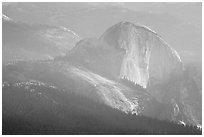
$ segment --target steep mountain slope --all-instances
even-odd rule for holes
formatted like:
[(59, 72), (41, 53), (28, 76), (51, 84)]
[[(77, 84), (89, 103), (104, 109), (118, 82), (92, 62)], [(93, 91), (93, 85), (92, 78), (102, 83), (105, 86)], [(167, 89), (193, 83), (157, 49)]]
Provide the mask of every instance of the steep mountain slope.
[(171, 104), (173, 111), (170, 111), (171, 115), (171, 119), (177, 121), (184, 121), (191, 124), (200, 125), (202, 120), (201, 121), (202, 107), (202, 100), (200, 91), (201, 86), (196, 85), (196, 81), (191, 74), (199, 71), (188, 71), (189, 67), (188, 66), (184, 67), (181, 61), (180, 57), (177, 52), (173, 49), (157, 34), (151, 30), (145, 27), (136, 26), (133, 24), (126, 22), (122, 22), (110, 28), (101, 36), (100, 40), (105, 41), (106, 45), (114, 46), (118, 49), (125, 50), (125, 55), (121, 64), (120, 77), (124, 77), (129, 80), (144, 87), (148, 84), (147, 90), (150, 94), (154, 96), (158, 101), (164, 103)]
[(68, 29), (63, 27), (56, 27), (44, 25), (36, 24), (35, 25), (20, 23), (22, 22), (17, 22), (4, 15), (3, 14), (2, 31), (2, 39), (3, 59), (3, 63), (7, 63), (18, 60), (22, 60), (43, 59), (52, 59), (56, 56), (63, 55), (74, 46), (76, 42), (80, 39), (75, 33)]
[[(93, 72), (101, 75), (113, 80), (118, 81), (124, 79), (138, 86), (142, 86), (149, 93), (159, 102), (168, 106), (168, 109), (164, 109), (160, 117), (164, 117), (170, 120), (180, 121), (184, 121), (189, 124), (200, 125), (201, 123), (201, 100), (199, 96), (201, 97), (200, 87), (196, 85), (192, 77), (185, 77), (192, 72), (188, 72), (182, 62), (177, 52), (170, 46), (157, 34), (148, 28), (141, 26), (137, 26), (128, 22), (121, 22), (109, 28), (99, 39), (93, 38), (85, 39), (78, 42), (74, 48), (67, 54), (65, 58), (58, 59), (61, 60), (65, 60), (74, 64), (82, 65)], [(196, 105), (192, 105), (193, 101)], [(194, 97), (190, 94), (196, 95)]]
[[(159, 118), (159, 111), (157, 112), (151, 111), (155, 109), (159, 109), (164, 106), (156, 101), (151, 95), (145, 92), (140, 89), (133, 89), (121, 83), (110, 80), (97, 74), (93, 73), (86, 69), (82, 67), (73, 66), (66, 62), (55, 62), (49, 61), (51, 62), (40, 62), (42, 63), (37, 62), (29, 63), (23, 62), (13, 65), (8, 65), (3, 67), (3, 81), (8, 82), (16, 82), (21, 81), (23, 82), (34, 79), (36, 80), (43, 81), (57, 87), (67, 90), (71, 91), (81, 96), (84, 96), (88, 98), (97, 102), (100, 102), (107, 105), (111, 107), (122, 111), (126, 113), (137, 114), (135, 115), (142, 114), (156, 118)], [(88, 89), (85, 91), (83, 90)]]

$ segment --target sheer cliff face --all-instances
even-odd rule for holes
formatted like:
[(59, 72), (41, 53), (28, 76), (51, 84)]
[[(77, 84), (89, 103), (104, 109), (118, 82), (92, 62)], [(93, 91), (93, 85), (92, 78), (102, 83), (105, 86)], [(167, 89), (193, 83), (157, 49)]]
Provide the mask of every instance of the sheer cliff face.
[(125, 52), (120, 68), (120, 73), (119, 78), (125, 78), (129, 80), (146, 88), (148, 84), (151, 84), (153, 82), (150, 79), (158, 81), (162, 81), (166, 79), (170, 76), (171, 72), (181, 67), (181, 61), (179, 56), (175, 50), (173, 49), (159, 37), (156, 33), (145, 27), (139, 26), (126, 22), (122, 22), (110, 28), (102, 35), (100, 39), (109, 45), (119, 50), (121, 49), (125, 51)]
[(78, 62), (85, 64), (86, 67), (93, 70), (97, 70), (97, 73), (106, 72), (107, 75), (119, 79), (126, 79), (145, 88), (149, 85), (153, 85), (162, 83), (169, 79), (173, 72), (178, 72), (182, 66), (180, 58), (176, 51), (169, 46), (163, 39), (154, 32), (147, 28), (142, 26), (137, 26), (131, 23), (127, 22), (121, 22), (111, 27), (98, 39), (85, 39), (78, 43), (72, 51), (72, 58), (74, 55)]

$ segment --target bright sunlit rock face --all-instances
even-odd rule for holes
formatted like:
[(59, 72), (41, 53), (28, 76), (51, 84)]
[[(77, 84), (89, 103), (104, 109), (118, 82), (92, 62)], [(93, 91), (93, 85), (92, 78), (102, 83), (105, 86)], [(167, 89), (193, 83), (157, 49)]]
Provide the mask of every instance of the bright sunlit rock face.
[(120, 73), (119, 77), (123, 79), (124, 78), (135, 83), (140, 85), (144, 88), (146, 88), (148, 84), (152, 84), (151, 83), (150, 79), (153, 79), (157, 81), (162, 81), (168, 78), (171, 74), (171, 72), (181, 67), (181, 61), (179, 56), (176, 51), (172, 48), (154, 32), (148, 28), (143, 26), (137, 26), (131, 23), (127, 22), (121, 22), (109, 28), (101, 37), (100, 40), (104, 41), (109, 45), (119, 50), (124, 50), (124, 55), (122, 63), (120, 69)]

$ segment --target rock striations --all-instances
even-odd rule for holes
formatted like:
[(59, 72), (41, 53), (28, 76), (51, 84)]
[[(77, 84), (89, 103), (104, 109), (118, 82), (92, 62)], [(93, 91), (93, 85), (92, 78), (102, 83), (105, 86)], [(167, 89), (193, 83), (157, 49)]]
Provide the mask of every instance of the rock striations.
[[(95, 64), (91, 64), (92, 68), (96, 66), (109, 66), (109, 70), (111, 75), (114, 73), (117, 73), (113, 75), (120, 79), (126, 79), (145, 88), (146, 88), (150, 85), (161, 83), (169, 79), (169, 78), (174, 72), (178, 73), (182, 68), (182, 63), (178, 54), (175, 50), (171, 47), (157, 34), (153, 31), (146, 27), (142, 26), (138, 26), (128, 22), (121, 22), (106, 30), (104, 34), (98, 39), (88, 39), (80, 41), (77, 45), (73, 51), (77, 52), (81, 51), (76, 55), (81, 55), (82, 50), (86, 52), (84, 54), (88, 55), (88, 57), (83, 56), (82, 60), (86, 60), (86, 64), (90, 62), (95, 62)], [(102, 65), (103, 61), (106, 62)], [(89, 46), (87, 49), (87, 44)], [(106, 50), (109, 48), (111, 50)], [(107, 52), (102, 52), (105, 50)], [(96, 52), (100, 51), (100, 53)], [(100, 54), (105, 53), (102, 55)], [(95, 50), (95, 52), (92, 51)]]

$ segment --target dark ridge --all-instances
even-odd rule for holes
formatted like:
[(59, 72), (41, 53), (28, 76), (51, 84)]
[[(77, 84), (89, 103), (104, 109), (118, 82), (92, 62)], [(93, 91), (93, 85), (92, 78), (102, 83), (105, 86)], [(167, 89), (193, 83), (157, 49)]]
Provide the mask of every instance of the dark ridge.
[(140, 91), (146, 91), (146, 89), (142, 87), (142, 86), (138, 84), (128, 80), (129, 79), (123, 78), (119, 80), (121, 81), (120, 82), (123, 84), (125, 84), (125, 85), (134, 89), (138, 89)]
[[(2, 131), (3, 135), (10, 135), (14, 134), (23, 135), (30, 135), (34, 134), (41, 135), (46, 135), (57, 134), (61, 135), (65, 134), (70, 135), (70, 134), (77, 135), (98, 135), (96, 134), (110, 135), (114, 134), (117, 135), (122, 134), (120, 135), (147, 134), (154, 134), (158, 135), (163, 134), (179, 135), (190, 134), (202, 134), (201, 130), (198, 130), (197, 127), (188, 125), (186, 126), (180, 125), (173, 122), (163, 121), (150, 118), (143, 116), (137, 116), (120, 112), (119, 110), (113, 109), (103, 104), (91, 100), (72, 92), (40, 86), (34, 86), (30, 87), (35, 90), (32, 93), (24, 87), (14, 87), (10, 84), (3, 87), (3, 110)], [(36, 92), (41, 92), (41, 96), (36, 96)], [(32, 113), (24, 113), (29, 111), (30, 109), (33, 110)], [(16, 113), (20, 107), (21, 109), (20, 113)], [(58, 103), (52, 103), (54, 99)], [(91, 90), (90, 88), (85, 90)], [(12, 98), (12, 102), (7, 100), (11, 100)]]

